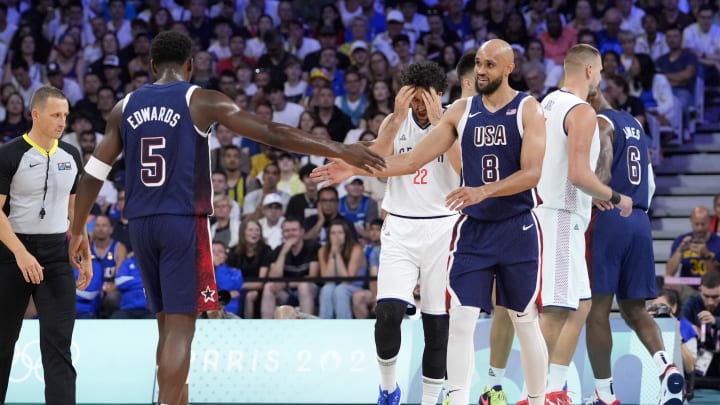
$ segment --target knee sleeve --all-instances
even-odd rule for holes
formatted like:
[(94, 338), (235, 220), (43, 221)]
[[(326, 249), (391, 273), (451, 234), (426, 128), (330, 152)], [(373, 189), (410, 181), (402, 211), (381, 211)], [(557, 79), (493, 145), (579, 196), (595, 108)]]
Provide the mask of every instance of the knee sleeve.
[(385, 300), (378, 302), (376, 308), (375, 337), (376, 348), (377, 354), (380, 359), (389, 359), (393, 358), (399, 353), (401, 341), (401, 333), (400, 326), (406, 310), (407, 305), (405, 302), (397, 300)]
[(447, 352), (447, 348), (449, 328), (449, 318), (445, 315), (433, 315), (422, 313), (422, 319), (424, 332), (425, 342), (422, 364), (422, 372), (423, 376), (433, 379), (444, 379), (446, 371)]
[(526, 312), (518, 312), (507, 308), (508, 315), (514, 325), (519, 323), (523, 323), (532, 322), (538, 319), (539, 314), (536, 305), (530, 305)]
[(536, 396), (540, 395), (544, 392), (546, 385), (546, 377), (548, 360), (548, 356), (546, 344), (539, 326), (537, 308), (533, 305), (525, 312), (521, 313), (508, 309), (508, 314), (513, 323), (521, 348), (521, 356), (527, 390), (529, 396)]

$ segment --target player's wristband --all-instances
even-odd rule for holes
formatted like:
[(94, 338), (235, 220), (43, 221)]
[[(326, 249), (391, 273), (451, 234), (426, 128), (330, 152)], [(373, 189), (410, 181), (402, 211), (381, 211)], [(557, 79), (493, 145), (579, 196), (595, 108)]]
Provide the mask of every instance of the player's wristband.
[(618, 193), (614, 190), (612, 190), (611, 198), (609, 200), (612, 204), (616, 204), (620, 203), (621, 199), (620, 194)]
[(93, 156), (91, 156), (85, 166), (85, 173), (101, 181), (105, 181), (107, 178), (112, 168), (111, 166), (101, 161)]

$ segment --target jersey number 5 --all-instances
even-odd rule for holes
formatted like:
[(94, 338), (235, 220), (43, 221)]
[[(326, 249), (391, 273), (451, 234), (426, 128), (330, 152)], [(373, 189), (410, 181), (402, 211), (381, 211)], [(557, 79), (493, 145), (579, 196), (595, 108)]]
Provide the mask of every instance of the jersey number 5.
[(413, 184), (426, 185), (427, 183), (426, 179), (428, 172), (426, 168), (422, 168), (418, 170), (413, 178)]
[(164, 185), (166, 174), (166, 163), (164, 157), (158, 152), (165, 148), (166, 142), (164, 137), (141, 138), (141, 169), (140, 178), (144, 185), (148, 187), (158, 187)]

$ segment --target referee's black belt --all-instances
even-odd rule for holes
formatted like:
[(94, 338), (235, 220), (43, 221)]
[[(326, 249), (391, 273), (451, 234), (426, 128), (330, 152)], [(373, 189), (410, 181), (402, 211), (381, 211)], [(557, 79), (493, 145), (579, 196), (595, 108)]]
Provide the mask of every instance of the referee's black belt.
[(50, 242), (55, 241), (62, 241), (67, 239), (66, 233), (57, 233), (53, 234), (16, 234), (20, 240), (29, 241), (35, 241), (39, 242), (46, 241)]

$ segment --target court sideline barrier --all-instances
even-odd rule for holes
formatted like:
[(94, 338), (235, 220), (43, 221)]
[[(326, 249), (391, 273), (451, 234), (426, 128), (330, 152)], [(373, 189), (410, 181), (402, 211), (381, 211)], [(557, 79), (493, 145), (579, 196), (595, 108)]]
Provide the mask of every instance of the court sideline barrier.
[[(191, 365), (190, 403), (282, 403), (286, 404), (359, 403), (374, 403), (377, 398), (378, 374), (374, 343), (374, 320), (200, 320), (197, 325)], [(150, 404), (156, 396), (154, 380), (154, 356), (157, 337), (156, 323), (152, 320), (77, 320), (72, 347), (73, 359), (77, 372), (78, 404)], [(637, 338), (617, 315), (611, 318), (614, 342), (612, 361), (616, 394), (627, 404), (656, 404), (659, 385), (654, 362)], [(26, 320), (17, 343), (7, 398), (8, 403), (44, 403), (42, 366), (40, 360), (37, 320)], [(418, 320), (409, 320), (402, 323), (402, 346), (397, 365), (398, 381), (403, 390), (403, 403), (420, 403), (421, 387), (422, 323)], [(575, 404), (593, 392), (593, 377), (586, 354), (584, 332), (568, 374), (568, 387)], [(488, 319), (480, 319), (475, 334), (476, 366), (471, 398), (477, 398), (486, 382), (489, 354), (488, 337), (490, 324)], [(523, 379), (518, 342), (515, 338), (506, 376), (505, 388), (509, 401), (518, 401)], [(676, 321), (672, 319), (657, 319), (669, 354), (679, 362), (680, 355)]]

